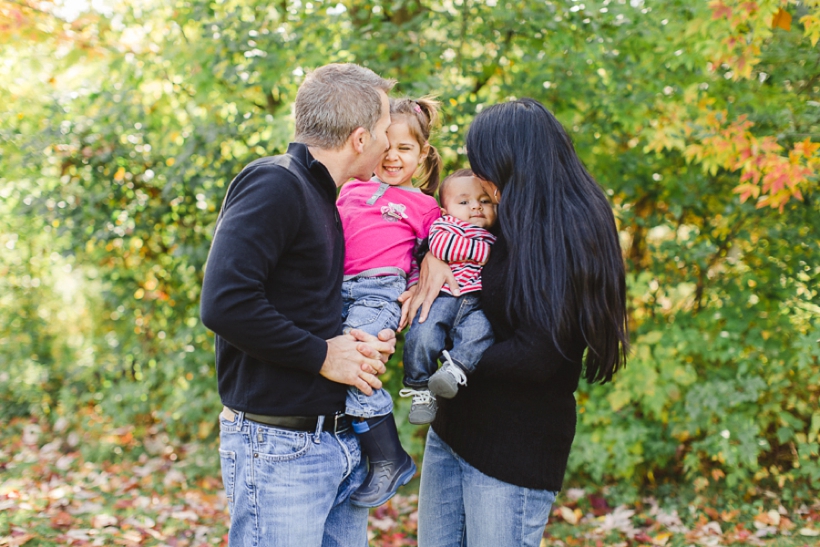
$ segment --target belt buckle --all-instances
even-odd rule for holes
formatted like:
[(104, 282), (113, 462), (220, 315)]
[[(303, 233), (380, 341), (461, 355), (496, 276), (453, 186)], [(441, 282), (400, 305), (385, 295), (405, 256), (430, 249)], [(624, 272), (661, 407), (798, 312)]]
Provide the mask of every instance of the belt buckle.
[(339, 427), (339, 419), (345, 416), (344, 412), (338, 412), (334, 414), (334, 425), (333, 432), (335, 435), (338, 431)]

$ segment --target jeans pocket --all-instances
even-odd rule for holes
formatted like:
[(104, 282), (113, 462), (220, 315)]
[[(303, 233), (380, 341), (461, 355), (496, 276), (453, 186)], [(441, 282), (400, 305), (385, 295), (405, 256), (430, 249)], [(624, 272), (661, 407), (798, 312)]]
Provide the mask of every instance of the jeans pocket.
[(267, 427), (258, 427), (259, 439), (258, 446), (255, 450), (254, 456), (264, 461), (271, 462), (281, 462), (295, 460), (305, 455), (309, 451), (311, 444), (311, 435), (306, 432), (297, 432)]
[(378, 327), (377, 331), (386, 328), (390, 328), (395, 329), (398, 325), (398, 321), (401, 316), (396, 314), (393, 308), (397, 308), (400, 312), (398, 305), (394, 305), (383, 300), (375, 299), (363, 299), (358, 301), (355, 305), (350, 307), (345, 323), (348, 327), (360, 329), (370, 326)]
[(219, 449), (222, 476), (223, 484), (228, 502), (230, 512), (233, 512), (235, 484), (236, 480), (236, 452), (227, 450)]

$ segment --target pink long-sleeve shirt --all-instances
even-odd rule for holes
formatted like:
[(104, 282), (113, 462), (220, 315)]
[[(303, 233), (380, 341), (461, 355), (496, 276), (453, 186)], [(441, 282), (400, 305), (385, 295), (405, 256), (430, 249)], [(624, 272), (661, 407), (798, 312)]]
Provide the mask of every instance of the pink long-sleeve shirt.
[(418, 265), (413, 257), (413, 251), (422, 240), (428, 237), (431, 225), (440, 215), (440, 209), (435, 199), (414, 188), (391, 186), (374, 178), (368, 181), (354, 180), (347, 183), (342, 187), (337, 203), (344, 231), (345, 243), (344, 276), (349, 279), (364, 272), (369, 276), (393, 274), (403, 272), (407, 277), (409, 286), (418, 281)]

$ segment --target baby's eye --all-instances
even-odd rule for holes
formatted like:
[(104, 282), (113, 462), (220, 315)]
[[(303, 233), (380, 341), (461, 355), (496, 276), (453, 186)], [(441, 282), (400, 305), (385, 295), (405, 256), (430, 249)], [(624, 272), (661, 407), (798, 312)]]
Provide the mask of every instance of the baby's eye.
[(483, 198), (479, 201), (483, 204), (490, 204), (492, 203), (490, 199), (486, 198)]
[(469, 203), (466, 201), (461, 201), (460, 200), (459, 205), (466, 205)]

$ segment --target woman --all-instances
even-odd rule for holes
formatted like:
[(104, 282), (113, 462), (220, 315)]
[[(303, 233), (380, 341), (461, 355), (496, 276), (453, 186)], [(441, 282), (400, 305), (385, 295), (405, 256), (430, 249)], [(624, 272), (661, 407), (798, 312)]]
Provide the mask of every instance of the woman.
[[(460, 546), (478, 547), (539, 546), (555, 495), (561, 488), (576, 424), (575, 392), (582, 372), (587, 382), (607, 382), (625, 363), (628, 348), (624, 266), (613, 214), (602, 189), (585, 169), (563, 127), (543, 105), (529, 98), (488, 107), (476, 117), (466, 138), (470, 166), (497, 201), (500, 232), (483, 272), (482, 304), (497, 340), (484, 354), (468, 384), (451, 400), (440, 399), (438, 414), (428, 434), (422, 472), (419, 507), (419, 547)], [(428, 255), (423, 266), (423, 278), (407, 310), (411, 318), (420, 306), (423, 319), (450, 268)]]

